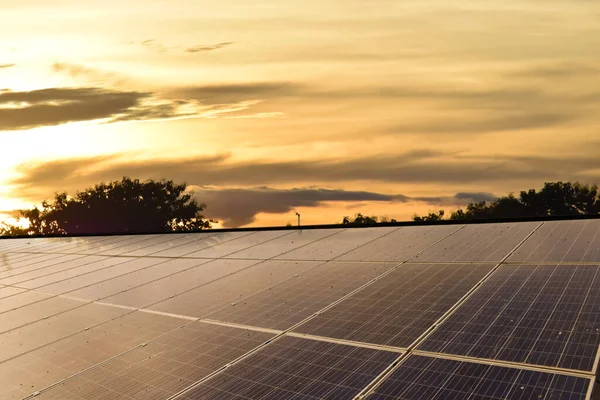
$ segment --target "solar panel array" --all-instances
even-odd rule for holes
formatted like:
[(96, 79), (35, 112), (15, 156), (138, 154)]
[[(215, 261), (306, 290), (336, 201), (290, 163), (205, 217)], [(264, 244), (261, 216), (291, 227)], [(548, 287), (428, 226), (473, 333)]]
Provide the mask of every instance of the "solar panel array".
[(600, 356), (600, 219), (562, 221), (344, 229), (213, 232), (161, 235), (10, 239), (0, 240), (0, 399), (356, 399), (591, 399)]

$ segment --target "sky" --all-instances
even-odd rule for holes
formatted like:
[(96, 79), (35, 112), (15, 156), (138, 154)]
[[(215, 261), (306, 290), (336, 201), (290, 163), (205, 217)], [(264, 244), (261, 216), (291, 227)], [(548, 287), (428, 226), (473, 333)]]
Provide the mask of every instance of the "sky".
[(593, 0), (309, 0), (193, 0), (52, 0), (0, 0), (0, 213), (7, 216), (17, 209), (30, 207), (60, 192), (74, 193), (97, 183), (126, 177), (186, 181), (198, 200), (207, 204), (205, 215), (220, 221), (217, 227), (268, 226), (295, 223), (298, 210), (304, 224), (335, 223), (358, 212), (403, 220), (442, 208), (450, 211), (474, 201), (489, 200), (506, 193), (541, 187), (545, 181), (565, 180), (600, 183), (600, 2)]

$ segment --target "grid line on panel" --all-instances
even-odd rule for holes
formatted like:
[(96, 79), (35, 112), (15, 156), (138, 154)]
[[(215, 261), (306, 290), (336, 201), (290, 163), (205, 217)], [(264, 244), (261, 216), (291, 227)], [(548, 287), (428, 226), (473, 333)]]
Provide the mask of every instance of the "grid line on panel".
[[(341, 302), (363, 288), (392, 272), (401, 265), (408, 261), (404, 261), (397, 264), (395, 268), (391, 268), (363, 285), (334, 302), (294, 325), (283, 331), (279, 334), (272, 338), (266, 343), (264, 345), (249, 352), (242, 358), (248, 357), (255, 353), (263, 347), (284, 337), (286, 333), (291, 332), (297, 327), (301, 325), (305, 322), (324, 312), (330, 308)], [(170, 397), (166, 400), (175, 400), (186, 393), (193, 389), (220, 372), (219, 370), (214, 373), (198, 381)], [(462, 225), (461, 227), (452, 232), (413, 255), (413, 257), (442, 241), (464, 227), (466, 225)], [(381, 373), (383, 374), (388, 369), (392, 367), (388, 367)], [(399, 361), (395, 361), (391, 365), (395, 365)], [(237, 363), (236, 361), (229, 364), (233, 365)], [(213, 321), (219, 325), (220, 321)], [(331, 261), (326, 261), (325, 264)], [(403, 357), (401, 354), (400, 359)], [(318, 266), (313, 267), (317, 268)]]
[[(4, 276), (0, 276), (0, 281), (6, 280), (10, 278), (15, 278), (21, 276), (25, 274), (36, 272), (40, 272), (44, 275), (39, 276), (46, 276), (43, 270), (54, 267), (60, 264), (67, 263), (76, 263), (77, 261), (91, 256), (87, 255), (75, 255), (76, 257), (68, 260), (60, 259), (56, 262), (51, 263), (47, 265), (44, 265), (38, 268), (27, 268), (33, 266), (37, 266), (38, 262), (34, 262), (30, 264), (14, 269), (17, 273), (9, 275)], [(69, 254), (63, 254), (55, 258), (51, 259), (51, 261), (67, 256), (74, 256)], [(70, 269), (69, 267), (64, 270)], [(4, 272), (9, 272), (7, 271), (1, 271)]]
[[(42, 394), (78, 378), (83, 375), (84, 383), (105, 387), (102, 382), (96, 379), (89, 379), (87, 374), (97, 372), (101, 375), (108, 372), (108, 377), (117, 385), (123, 386), (121, 380), (133, 378), (130, 373), (128, 377), (120, 373), (126, 372), (130, 367), (123, 368), (124, 364), (128, 364), (134, 372), (134, 380), (140, 373), (144, 376), (149, 372), (148, 381), (136, 380), (133, 384), (139, 384), (141, 390), (147, 390), (160, 389), (164, 396), (170, 395), (167, 388), (160, 387), (160, 381), (166, 382), (166, 376), (177, 386), (177, 378), (184, 383), (190, 380), (190, 376), (179, 376), (176, 371), (186, 367), (194, 369), (195, 365), (180, 357), (185, 353), (193, 356), (192, 351), (187, 348), (191, 345), (201, 345), (193, 350), (198, 352), (195, 356), (203, 356), (202, 360), (206, 359), (207, 365), (197, 366), (200, 372), (211, 376), (229, 367), (233, 362), (245, 357), (247, 353), (252, 352), (257, 348), (261, 348), (271, 341), (271, 333), (264, 332), (256, 338), (247, 338), (246, 334), (239, 336), (247, 330), (229, 328), (226, 334), (212, 329), (218, 326), (200, 321), (188, 321), (188, 322), (144, 342), (101, 362), (41, 389), (25, 398), (30, 399)], [(216, 353), (207, 350), (215, 346), (225, 346), (228, 350), (227, 343), (215, 344), (215, 334), (221, 340), (241, 339), (244, 343), (252, 343), (248, 350), (234, 343), (232, 348), (238, 355), (230, 361), (227, 354)], [(156, 357), (160, 360), (163, 355), (162, 361), (170, 364), (165, 371), (159, 369), (156, 363), (148, 365), (144, 362)], [(113, 362), (118, 362), (114, 366), (119, 372), (113, 374), (110, 367)], [(131, 397), (117, 391), (120, 397)], [(212, 365), (218, 358), (219, 366)], [(203, 329), (212, 326), (207, 332)], [(143, 348), (150, 349), (147, 353)], [(234, 330), (236, 334), (230, 335)]]
[[(600, 295), (597, 284), (600, 280), (600, 265), (588, 266), (566, 267), (558, 265), (544, 266), (526, 264), (518, 266), (504, 266), (496, 273), (494, 281), (489, 282), (489, 291), (477, 293), (470, 302), (435, 333), (422, 344), (422, 350), (451, 353), (482, 358), (497, 359), (582, 371), (593, 371), (594, 357), (600, 344), (600, 335), (597, 327)], [(579, 324), (583, 314), (589, 316)], [(551, 287), (550, 294), (544, 291), (547, 287)], [(476, 309), (471, 315), (470, 309)], [(498, 332), (495, 336), (490, 332)]]
[(352, 346), (371, 349), (387, 351), (397, 353), (404, 353), (405, 349), (400, 348), (396, 347), (367, 343), (334, 338), (313, 335), (296, 332), (285, 332), (284, 336), (294, 337), (318, 341)]
[[(22, 353), (12, 356), (0, 361), (0, 364), (7, 362), (23, 355), (48, 346), (73, 336), (81, 332), (88, 330), (119, 318), (122, 316), (135, 312), (135, 310), (132, 310), (128, 313), (124, 313), (92, 325), (86, 326), (85, 328), (69, 334), (59, 337), (56, 339), (39, 346), (34, 347)], [(90, 302), (83, 305), (93, 304), (93, 302)], [(73, 311), (73, 309), (67, 311)]]
[(393, 363), (361, 391), (355, 398), (358, 399), (364, 399), (370, 394), (397, 369), (400, 364), (433, 332), (434, 332), (439, 325), (453, 314), (455, 310), (465, 303), (490, 276), (521, 246), (539, 229), (543, 226), (544, 222), (541, 222), (520, 242), (489, 272), (463, 296), (449, 309), (439, 318), (418, 338), (407, 348), (405, 353), (400, 355)]
[(491, 399), (510, 398), (520, 399), (547, 398), (547, 396), (581, 400), (589, 396), (591, 381), (590, 376), (573, 376), (550, 371), (542, 371), (491, 364), (413, 354), (405, 359), (394, 373), (373, 392), (369, 395), (369, 399), (412, 399), (419, 398), (442, 399), (459, 397), (464, 398), (487, 398)]
[[(192, 250), (190, 253), (184, 253), (183, 255), (189, 254), (194, 252), (200, 250), (212, 247), (218, 245), (230, 242), (231, 241), (247, 237), (255, 233), (256, 232), (250, 231), (245, 234), (246, 235), (241, 235), (238, 237), (233, 237), (229, 239), (227, 239), (221, 242), (197, 249)], [(169, 249), (173, 249), (181, 247), (193, 242), (193, 241), (189, 242), (188, 242), (180, 244)], [(153, 256), (154, 254), (165, 250), (159, 250), (159, 251), (148, 254), (144, 256)], [(208, 237), (213, 237), (218, 235), (220, 233), (216, 234)], [(178, 256), (176, 257), (172, 257), (175, 258), (180, 257)]]
[[(11, 264), (10, 260), (1, 262), (5, 264), (8, 264), (5, 270), (0, 271), (0, 280), (8, 277), (12, 277), (20, 275), (26, 272), (42, 270), (43, 269), (66, 261), (63, 259), (70, 256), (74, 256), (76, 257), (68, 261), (73, 261), (87, 256), (83, 255), (75, 255), (53, 254), (37, 254), (41, 257), (38, 257), (27, 259), (25, 264), (16, 266)], [(50, 262), (49, 264), (45, 264), (38, 268), (34, 268), (40, 264), (40, 259), (46, 260)], [(2, 276), (3, 274), (8, 272), (12, 273), (10, 275)], [(18, 260), (13, 260), (13, 262), (21, 262)]]

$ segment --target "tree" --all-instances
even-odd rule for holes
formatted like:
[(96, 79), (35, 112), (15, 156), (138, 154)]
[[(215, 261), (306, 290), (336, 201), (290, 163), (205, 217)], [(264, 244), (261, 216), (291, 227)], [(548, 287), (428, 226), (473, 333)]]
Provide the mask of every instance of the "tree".
[(443, 220), (444, 214), (445, 214), (444, 210), (440, 210), (436, 213), (431, 211), (428, 215), (422, 217), (417, 215), (413, 216), (413, 220), (416, 222), (430, 222)]
[(193, 193), (186, 193), (187, 185), (164, 180), (159, 181), (149, 180), (142, 182), (140, 180), (123, 177), (121, 181), (98, 184), (71, 197), (64, 193), (56, 194), (53, 202), (43, 201), (41, 210), (37, 207), (23, 211), (21, 216), (29, 222), (28, 234), (79, 234), (102, 233), (133, 233), (183, 231), (192, 231), (210, 228), (213, 221), (205, 219), (201, 213), (207, 205), (197, 203), (193, 198)]
[[(511, 193), (492, 202), (478, 202), (468, 204), (465, 210), (461, 209), (452, 212), (450, 218), (452, 220), (495, 219), (508, 218), (537, 217), (575, 215), (587, 215), (600, 213), (600, 198), (597, 185), (583, 185), (577, 182), (546, 182), (541, 190), (531, 189), (527, 191), (521, 191), (518, 197)], [(414, 221), (433, 220), (437, 217), (433, 214), (423, 217), (415, 216)]]
[(347, 216), (343, 217), (342, 223), (343, 225), (364, 226), (372, 226), (377, 225), (378, 221), (378, 216), (365, 216), (361, 213), (357, 213), (353, 219)]

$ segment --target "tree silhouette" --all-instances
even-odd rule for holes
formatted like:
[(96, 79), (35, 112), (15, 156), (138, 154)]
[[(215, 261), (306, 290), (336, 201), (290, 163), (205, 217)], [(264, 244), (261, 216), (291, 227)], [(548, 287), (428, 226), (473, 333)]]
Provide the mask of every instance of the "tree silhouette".
[(444, 210), (440, 210), (436, 213), (432, 212), (425, 216), (419, 216), (415, 215), (412, 219), (416, 222), (426, 222), (439, 221), (443, 219), (444, 215)]
[(71, 197), (64, 193), (56, 194), (53, 202), (43, 201), (41, 210), (37, 207), (22, 212), (22, 216), (29, 221), (28, 234), (42, 234), (138, 233), (151, 232), (192, 231), (210, 228), (212, 220), (206, 220), (201, 213), (206, 206), (195, 201), (192, 193), (186, 193), (187, 184), (176, 184), (172, 181), (163, 180), (159, 181), (149, 180), (142, 182), (140, 180), (123, 177), (121, 181), (98, 184)]
[[(583, 185), (577, 182), (546, 182), (541, 190), (531, 189), (527, 191), (521, 191), (518, 197), (511, 193), (492, 202), (484, 202), (470, 203), (465, 210), (461, 209), (451, 212), (450, 220), (494, 219), (509, 218), (582, 215), (600, 214), (600, 198), (597, 185)], [(413, 220), (418, 221), (428, 220), (432, 214), (424, 217), (415, 216)]]
[(381, 222), (383, 224), (388, 223), (393, 223), (398, 222), (394, 219), (391, 219), (386, 216), (381, 217), (375, 216), (365, 216), (361, 213), (357, 213), (353, 219), (347, 216), (343, 217), (342, 223), (343, 225), (362, 226), (374, 226)]

